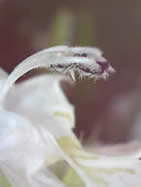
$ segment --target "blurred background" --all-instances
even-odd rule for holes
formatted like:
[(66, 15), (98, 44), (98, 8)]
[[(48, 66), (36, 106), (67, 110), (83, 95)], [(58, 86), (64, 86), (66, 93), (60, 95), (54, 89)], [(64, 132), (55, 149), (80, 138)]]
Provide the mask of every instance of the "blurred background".
[(116, 73), (106, 81), (101, 80), (94, 84), (91, 80), (79, 81), (74, 87), (66, 90), (70, 100), (76, 106), (76, 122), (77, 126), (75, 131), (82, 141), (87, 142), (94, 142), (99, 141), (103, 143), (113, 144), (127, 142), (141, 139), (141, 65), (140, 61), (141, 57), (141, 0), (120, 0), (116, 1), (110, 0), (89, 0), (85, 1), (81, 0), (64, 0), (60, 1), (54, 0), (0, 0), (0, 66), (10, 73), (19, 62), (35, 52), (53, 45), (77, 45), (96, 46), (102, 49), (106, 57), (116, 70)]

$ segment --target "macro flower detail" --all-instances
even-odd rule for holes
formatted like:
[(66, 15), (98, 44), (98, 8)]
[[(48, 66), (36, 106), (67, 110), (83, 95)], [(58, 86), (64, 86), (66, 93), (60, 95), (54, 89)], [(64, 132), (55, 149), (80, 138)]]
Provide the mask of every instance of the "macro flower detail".
[[(134, 186), (139, 187), (141, 183), (140, 177), (141, 173), (141, 163), (140, 159), (141, 155), (140, 151), (126, 155), (114, 156), (86, 152), (73, 132), (75, 125), (74, 107), (68, 100), (62, 90), (60, 84), (61, 80), (71, 81), (67, 74), (74, 80), (77, 76), (81, 78), (86, 77), (96, 79), (108, 77), (110, 73), (114, 72), (113, 68), (102, 55), (102, 53), (98, 48), (82, 47), (77, 47), (57, 46), (42, 51), (28, 58), (18, 65), (9, 76), (1, 68), (0, 73), (0, 87), (1, 91), (0, 96), (0, 179), (0, 186), (25, 187), (70, 187), (74, 186), (81, 187), (117, 187)], [(38, 75), (20, 83), (14, 84), (21, 76), (35, 68), (46, 68), (52, 71), (59, 72), (59, 74), (43, 75)]]

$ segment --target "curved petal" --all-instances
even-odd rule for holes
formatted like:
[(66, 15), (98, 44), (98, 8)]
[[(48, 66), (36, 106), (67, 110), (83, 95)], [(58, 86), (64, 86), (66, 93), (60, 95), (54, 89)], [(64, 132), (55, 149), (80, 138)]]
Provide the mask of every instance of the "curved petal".
[(8, 77), (7, 71), (6, 73), (1, 67), (0, 70), (0, 80), (3, 79), (9, 78)]
[[(76, 141), (68, 137), (60, 137), (57, 141), (61, 148), (72, 160), (70, 161), (70, 165), (80, 177), (83, 182), (85, 182), (86, 186), (93, 186), (95, 183), (95, 186), (106, 187), (111, 187), (113, 186), (120, 187), (128, 186), (128, 184), (132, 187), (134, 183), (138, 187), (141, 185), (140, 177), (141, 169), (141, 162), (135, 153), (125, 156), (114, 156), (98, 154), (94, 154), (87, 152), (84, 151), (81, 146), (78, 145)], [(79, 173), (80, 171), (84, 173), (83, 174)], [(73, 164), (75, 164), (74, 168)], [(84, 177), (83, 175), (85, 175), (85, 179)], [(93, 185), (90, 184), (92, 183)]]
[(97, 158), (95, 159), (91, 158), (91, 159), (85, 156), (83, 158), (78, 155), (79, 156), (75, 157), (75, 161), (77, 162), (81, 169), (83, 169), (88, 176), (98, 185), (100, 185), (104, 187), (113, 187), (111, 186), (120, 187), (128, 186), (130, 187), (134, 186), (139, 187), (141, 184), (140, 176), (141, 170), (141, 161), (138, 159), (133, 157), (133, 155), (123, 156), (117, 156), (119, 157), (113, 156), (107, 156), (97, 155)]
[(37, 172), (31, 179), (30, 182), (31, 180), (31, 184), (35, 184), (35, 186), (38, 185), (40, 187), (65, 187), (63, 183), (55, 176), (56, 175), (51, 172), (53, 171), (49, 171), (51, 170), (44, 168), (46, 169), (42, 169), (42, 170)]
[(36, 172), (36, 174), (31, 176), (27, 176), (19, 170), (11, 167), (9, 167), (5, 164), (1, 164), (2, 172), (0, 170), (0, 176), (4, 178), (0, 178), (4, 181), (1, 182), (0, 180), (0, 185), (2, 184), (3, 187), (38, 187), (64, 187), (64, 184), (48, 169), (46, 169)]
[(51, 118), (52, 119), (59, 120), (61, 124), (67, 127), (68, 128), (73, 128), (74, 126), (74, 110), (73, 106), (69, 103), (60, 86), (60, 81), (64, 79), (65, 80), (64, 76), (56, 75), (42, 75), (44, 76), (40, 76), (32, 78), (14, 87), (9, 93), (5, 103), (5, 107), (10, 110), (25, 116), (35, 124), (43, 124), (48, 125), (47, 120)]
[[(5, 163), (10, 166), (19, 169), (23, 171), (27, 174), (33, 173), (37, 170), (44, 165), (46, 159), (49, 165), (55, 162), (61, 158), (61, 157), (57, 151), (53, 146), (51, 141), (49, 137), (49, 133), (46, 129), (46, 132), (42, 127), (38, 128), (36, 128), (26, 119), (21, 116), (7, 111), (1, 110), (0, 111), (0, 143), (1, 141), (0, 148), (0, 163)], [(43, 140), (46, 139), (46, 141)]]
[(99, 49), (90, 47), (76, 47), (60, 46), (56, 46), (58, 47), (54, 47), (43, 50), (29, 57), (17, 66), (9, 76), (0, 94), (0, 101), (2, 104), (8, 91), (18, 79), (26, 73), (34, 69), (41, 68), (47, 68), (48, 70), (55, 71), (59, 72), (63, 74), (70, 73), (72, 76), (72, 78), (76, 78), (74, 76), (74, 71), (76, 71), (79, 73), (80, 77), (88, 77), (97, 79), (102, 78), (106, 79), (105, 78), (110, 75), (108, 74), (114, 72), (114, 70), (107, 61), (102, 55), (101, 51)]
[(1, 67), (0, 70), (0, 90), (1, 90), (5, 82), (8, 77), (8, 75)]

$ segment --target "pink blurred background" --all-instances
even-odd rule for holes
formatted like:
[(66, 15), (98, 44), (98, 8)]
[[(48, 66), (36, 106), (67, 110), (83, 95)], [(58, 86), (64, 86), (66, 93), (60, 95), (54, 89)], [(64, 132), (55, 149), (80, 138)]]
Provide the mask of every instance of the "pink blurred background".
[[(68, 95), (71, 101), (76, 107), (76, 122), (77, 126), (75, 132), (85, 141), (95, 141), (97, 140), (106, 143), (121, 143), (133, 140), (141, 140), (141, 98), (140, 94), (141, 90), (141, 61), (140, 63), (141, 55), (141, 0), (135, 0), (134, 1), (128, 0), (123, 1), (121, 0), (115, 1), (111, 0), (107, 1), (97, 0), (89, 0), (85, 1), (81, 0), (69, 0), (63, 1), (51, 0), (0, 0), (0, 64), (2, 68), (9, 72), (11, 72), (15, 65), (28, 56), (41, 49), (56, 44), (60, 45), (68, 43), (72, 45), (86, 45), (97, 46), (103, 50), (106, 57), (116, 70), (116, 74), (105, 81), (103, 80), (97, 81), (96, 85), (91, 80), (79, 81), (73, 88), (69, 89)], [(65, 13), (62, 19), (66, 16), (71, 17), (70, 23), (66, 21), (67, 27), (71, 27), (68, 30), (70, 39), (59, 42), (52, 39), (56, 37), (55, 34), (60, 32), (59, 24), (54, 32), (53, 25), (58, 15), (65, 10)], [(85, 27), (89, 29), (85, 34), (81, 32)]]

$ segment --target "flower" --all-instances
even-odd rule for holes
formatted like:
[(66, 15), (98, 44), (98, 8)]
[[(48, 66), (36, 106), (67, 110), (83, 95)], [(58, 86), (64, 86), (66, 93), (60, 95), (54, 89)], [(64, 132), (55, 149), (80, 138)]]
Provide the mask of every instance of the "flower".
[(74, 108), (68, 101), (60, 86), (60, 80), (71, 81), (64, 75), (57, 74), (49, 75), (40, 75), (18, 84), (14, 84), (16, 80), (29, 71), (36, 68), (45, 67), (51, 70), (71, 75), (72, 79), (75, 79), (75, 70), (81, 78), (85, 77), (96, 78), (106, 78), (113, 69), (102, 55), (101, 51), (95, 48), (56, 46), (42, 51), (28, 58), (16, 67), (14, 71), (8, 76), (1, 68), (0, 75), (0, 87), (1, 91), (0, 96), (0, 171), (0, 185), (16, 187), (62, 187), (66, 186), (107, 187), (141, 186), (140, 175), (141, 169), (140, 153), (132, 153), (126, 156), (108, 156), (94, 153), (94, 154), (84, 151), (79, 141), (73, 132), (73, 129), (75, 125)]

